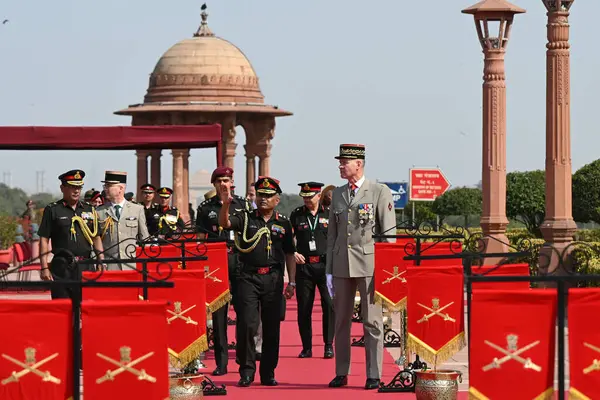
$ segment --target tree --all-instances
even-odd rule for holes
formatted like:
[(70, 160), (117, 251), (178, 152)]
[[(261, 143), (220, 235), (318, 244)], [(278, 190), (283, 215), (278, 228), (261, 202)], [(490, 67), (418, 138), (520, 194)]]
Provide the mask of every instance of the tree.
[(304, 204), (302, 199), (299, 195), (295, 194), (282, 193), (280, 196), (280, 202), (276, 208), (279, 213), (289, 217), (292, 211), (299, 206)]
[(414, 203), (415, 209), (415, 222), (421, 223), (424, 222), (436, 222), (436, 214), (432, 210), (432, 202), (417, 201), (413, 202), (409, 201), (404, 209), (405, 215), (409, 217), (405, 219), (412, 220), (412, 208)]
[(448, 191), (434, 201), (432, 207), (432, 211), (442, 219), (448, 216), (464, 216), (464, 227), (469, 227), (469, 216), (474, 215), (480, 215), (482, 210), (482, 194), (481, 189), (464, 187), (459, 187)]
[(585, 165), (574, 174), (572, 178), (572, 188), (573, 216), (575, 221), (584, 223), (592, 221), (600, 223), (600, 159), (589, 164)]
[(516, 220), (524, 224), (529, 232), (533, 234), (537, 237), (542, 237), (540, 226), (543, 223), (545, 215), (545, 172), (542, 170), (533, 170), (535, 171), (515, 172), (507, 173), (506, 212), (508, 217)]

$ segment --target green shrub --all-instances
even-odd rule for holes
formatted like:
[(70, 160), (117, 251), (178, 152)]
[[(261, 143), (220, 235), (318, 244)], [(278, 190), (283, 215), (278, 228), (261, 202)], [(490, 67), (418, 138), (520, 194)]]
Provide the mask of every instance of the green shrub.
[(17, 218), (9, 216), (0, 216), (0, 249), (8, 249), (14, 244), (16, 236), (17, 227), (19, 223)]

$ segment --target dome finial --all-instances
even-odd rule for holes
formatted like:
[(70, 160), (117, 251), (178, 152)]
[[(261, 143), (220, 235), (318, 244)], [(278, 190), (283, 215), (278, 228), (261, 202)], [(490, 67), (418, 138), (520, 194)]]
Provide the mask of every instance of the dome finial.
[(214, 36), (214, 35), (208, 26), (207, 22), (207, 18), (209, 14), (206, 12), (207, 6), (205, 2), (201, 7), (202, 12), (201, 13), (201, 17), (202, 21), (200, 26), (198, 30), (194, 35), (194, 37), (203, 37)]

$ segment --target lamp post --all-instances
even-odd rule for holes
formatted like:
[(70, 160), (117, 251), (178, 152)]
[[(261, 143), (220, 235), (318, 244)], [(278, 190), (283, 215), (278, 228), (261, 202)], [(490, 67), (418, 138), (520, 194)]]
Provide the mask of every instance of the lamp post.
[[(569, 248), (577, 228), (572, 216), (572, 176), (570, 126), (570, 77), (569, 10), (574, 0), (542, 0), (547, 10), (547, 68), (546, 116), (545, 203), (545, 219), (540, 229), (547, 244), (540, 251), (540, 271), (546, 273), (553, 273), (567, 259), (565, 250)], [(569, 264), (562, 267), (570, 268)]]
[[(503, 0), (485, 0), (461, 11), (464, 13), (473, 15), (475, 22), (478, 38), (484, 54), (483, 95), (483, 132), (482, 177), (483, 208), (480, 222), (484, 236), (485, 253), (504, 253), (508, 251), (508, 240), (505, 233), (508, 222), (506, 215), (506, 91), (504, 59), (514, 15), (526, 11)], [(496, 261), (489, 259), (492, 263)]]

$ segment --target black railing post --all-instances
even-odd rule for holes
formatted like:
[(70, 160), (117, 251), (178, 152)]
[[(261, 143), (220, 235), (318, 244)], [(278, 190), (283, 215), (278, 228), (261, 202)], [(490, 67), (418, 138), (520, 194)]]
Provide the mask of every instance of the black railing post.
[(557, 311), (558, 321), (558, 392), (559, 390), (558, 396), (559, 400), (565, 400), (565, 337), (566, 303), (566, 290), (565, 286), (566, 282), (563, 280), (558, 280), (557, 285), (557, 299), (558, 307)]
[[(142, 286), (144, 300), (148, 300), (148, 284), (147, 286), (148, 281), (148, 277), (147, 260), (143, 259), (145, 260), (142, 260), (142, 274), (143, 288)], [(160, 265), (157, 267), (160, 268)]]
[[(466, 285), (467, 307), (467, 345), (470, 349), (471, 337), (471, 316), (472, 294), (472, 283), (470, 278), (472, 274), (472, 263), (473, 261), (471, 257), (467, 257), (463, 259), (463, 263), (464, 273), (466, 277)], [(469, 350), (468, 355), (468, 364), (470, 365), (471, 356), (471, 352)]]
[(420, 255), (421, 257), (421, 238), (419, 237), (418, 236), (415, 240), (415, 258), (416, 256), (415, 264), (416, 266), (420, 266), (421, 260)]

